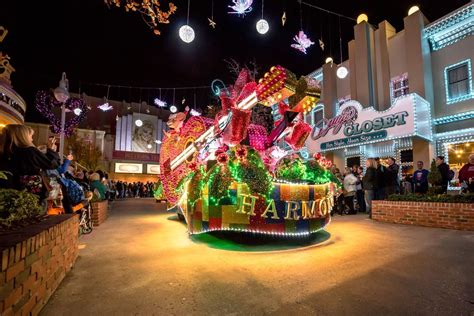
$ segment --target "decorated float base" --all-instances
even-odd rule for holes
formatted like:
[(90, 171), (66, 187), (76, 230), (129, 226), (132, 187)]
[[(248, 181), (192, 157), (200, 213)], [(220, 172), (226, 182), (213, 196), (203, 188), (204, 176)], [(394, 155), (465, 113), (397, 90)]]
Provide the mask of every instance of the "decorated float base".
[(329, 224), (331, 219), (330, 212), (333, 205), (333, 195), (334, 189), (332, 183), (318, 185), (296, 184), (285, 184), (275, 183), (272, 191), (268, 198), (261, 195), (252, 195), (247, 185), (243, 183), (232, 182), (227, 196), (216, 201), (209, 197), (207, 188), (203, 188), (201, 197), (194, 202), (190, 202), (187, 197), (189, 189), (182, 195), (179, 204), (187, 223), (189, 234), (194, 235), (208, 232), (221, 231), (249, 232), (259, 234), (281, 236), (308, 236), (321, 230)]

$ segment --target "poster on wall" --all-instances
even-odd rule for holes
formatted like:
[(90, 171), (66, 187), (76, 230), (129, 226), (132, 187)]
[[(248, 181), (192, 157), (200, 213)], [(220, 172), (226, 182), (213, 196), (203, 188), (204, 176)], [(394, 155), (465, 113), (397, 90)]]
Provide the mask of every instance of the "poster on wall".
[[(144, 114), (134, 113), (133, 118), (132, 143), (132, 151), (137, 152), (143, 152), (152, 153), (156, 152), (156, 145), (155, 141), (156, 137), (156, 125), (157, 117), (155, 116)], [(144, 123), (140, 126), (137, 126), (135, 123), (139, 119)]]
[(323, 124), (316, 124), (313, 128), (311, 135), (307, 142), (308, 149), (312, 152), (316, 152), (332, 150), (356, 146), (404, 137), (417, 136), (430, 140), (431, 138), (431, 131), (429, 109), (429, 103), (414, 93), (405, 97), (397, 99), (390, 108), (384, 111), (378, 111), (373, 108), (363, 108), (358, 101), (352, 100), (345, 103), (340, 107), (338, 113), (334, 118), (323, 118)]
[(116, 173), (128, 173), (132, 174), (143, 173), (143, 166), (142, 164), (134, 163), (115, 163), (115, 169), (114, 169)]

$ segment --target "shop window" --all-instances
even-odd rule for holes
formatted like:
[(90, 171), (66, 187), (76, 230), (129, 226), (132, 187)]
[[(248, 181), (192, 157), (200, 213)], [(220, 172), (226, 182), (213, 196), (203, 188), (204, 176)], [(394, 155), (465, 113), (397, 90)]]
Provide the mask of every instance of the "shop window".
[(409, 94), (409, 85), (408, 76), (406, 72), (405, 74), (392, 78), (391, 83), (392, 99), (398, 98), (405, 95)]
[(454, 180), (458, 179), (458, 173), (462, 166), (466, 164), (468, 160), (469, 155), (473, 152), (474, 148), (474, 142), (464, 142), (466, 143), (448, 144), (448, 161), (450, 168), (455, 172), (455, 176)]
[(450, 66), (445, 69), (445, 83), (447, 103), (450, 104), (466, 100), (472, 98), (474, 95), (472, 86), (471, 64), (470, 60), (466, 60)]
[(408, 163), (413, 162), (413, 150), (409, 149), (411, 150), (401, 150), (400, 153), (400, 162), (403, 163)]
[(320, 108), (316, 108), (312, 113), (313, 125), (315, 125), (321, 122), (323, 122), (322, 121), (324, 117), (324, 111), (322, 107)]

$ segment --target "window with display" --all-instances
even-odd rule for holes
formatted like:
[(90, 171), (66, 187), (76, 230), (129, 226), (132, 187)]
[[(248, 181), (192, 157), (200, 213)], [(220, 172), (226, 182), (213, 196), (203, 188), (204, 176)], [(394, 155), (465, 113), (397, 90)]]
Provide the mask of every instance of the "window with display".
[(403, 73), (405, 74), (392, 78), (391, 83), (392, 99), (393, 99), (409, 94), (409, 86), (408, 77), (407, 73)]
[(447, 83), (448, 99), (455, 99), (461, 97), (465, 95), (470, 94), (469, 75), (468, 68), (468, 64), (469, 63), (465, 62), (461, 64), (447, 69)]

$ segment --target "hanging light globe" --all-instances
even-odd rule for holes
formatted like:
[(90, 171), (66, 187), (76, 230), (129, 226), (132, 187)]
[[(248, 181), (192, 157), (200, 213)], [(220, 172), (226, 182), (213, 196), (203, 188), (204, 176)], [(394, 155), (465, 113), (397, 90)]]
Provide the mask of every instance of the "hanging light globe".
[(177, 111), (177, 107), (173, 105), (170, 107), (170, 111), (173, 113), (176, 113)]
[(348, 69), (344, 66), (339, 66), (336, 73), (338, 77), (338, 78), (343, 79), (348, 75)]
[(135, 124), (137, 127), (141, 127), (143, 125), (143, 121), (139, 119), (138, 118), (135, 122)]
[(262, 35), (267, 33), (269, 29), (269, 25), (267, 21), (264, 19), (260, 19), (256, 24), (256, 28), (258, 32), (258, 33), (262, 34)]
[(193, 41), (195, 37), (195, 33), (193, 29), (193, 28), (188, 25), (183, 25), (179, 30), (179, 36), (183, 42), (189, 43)]

